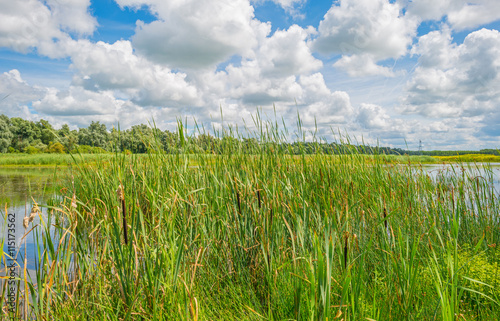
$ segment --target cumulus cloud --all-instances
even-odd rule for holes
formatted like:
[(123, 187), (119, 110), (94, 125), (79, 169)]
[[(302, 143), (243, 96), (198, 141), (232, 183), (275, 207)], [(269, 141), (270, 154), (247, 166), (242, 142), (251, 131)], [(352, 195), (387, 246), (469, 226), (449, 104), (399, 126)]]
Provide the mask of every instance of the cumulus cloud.
[(417, 25), (416, 20), (405, 17), (401, 12), (402, 8), (398, 2), (392, 3), (386, 0), (341, 0), (339, 5), (332, 6), (326, 14), (319, 26), (319, 36), (314, 43), (314, 48), (320, 52), (327, 54), (333, 53), (347, 55), (365, 53), (370, 53), (377, 59), (397, 58), (405, 54), (415, 34)]
[(81, 116), (94, 115), (97, 119), (104, 115), (113, 114), (124, 102), (115, 99), (111, 91), (107, 91), (95, 92), (86, 90), (81, 87), (77, 87), (71, 86), (68, 90), (60, 91), (54, 88), (49, 88), (47, 94), (40, 100), (33, 102), (33, 107), (37, 111), (41, 113), (53, 116)]
[[(371, 75), (375, 74), (390, 75), (389, 71), (383, 67), (377, 68), (376, 62), (390, 58), (398, 58), (406, 54), (415, 34), (418, 23), (417, 19), (402, 14), (402, 7), (399, 2), (390, 3), (386, 0), (341, 0), (338, 5), (333, 5), (325, 15), (318, 28), (319, 36), (313, 43), (313, 48), (319, 52), (327, 55), (336, 54), (342, 54), (342, 60), (336, 65), (351, 74), (358, 75)], [(367, 72), (357, 69), (361, 66), (367, 68)]]
[(265, 39), (258, 50), (258, 60), (264, 76), (273, 77), (279, 77), (300, 74), (305, 74), (319, 69), (323, 66), (322, 62), (313, 56), (309, 47), (306, 42), (311, 35), (315, 33), (315, 29), (311, 27), (304, 29), (296, 25), (292, 25), (288, 30), (278, 30), (272, 36)]
[(316, 73), (309, 76), (302, 76), (300, 79), (300, 84), (302, 87), (302, 95), (298, 97), (297, 102), (298, 106), (301, 107), (300, 111), (303, 115), (304, 123), (313, 125), (316, 117), (316, 123), (323, 125), (331, 126), (340, 124), (344, 124), (349, 120), (353, 113), (353, 108), (350, 102), (350, 97), (346, 92), (340, 91), (331, 92), (325, 84), (322, 74)]
[[(483, 116), (490, 115), (482, 121), (487, 127), (492, 125), (488, 120), (500, 118), (498, 108), (500, 101), (500, 31), (482, 29), (469, 34), (461, 45), (452, 45), (450, 35), (445, 31), (437, 31), (421, 37), (413, 52), (420, 55), (422, 65), (416, 69), (411, 80), (407, 83), (407, 93), (403, 98), (404, 112), (409, 113), (417, 113), (429, 117), (450, 117), (454, 118)], [(485, 131), (491, 131), (485, 127)]]
[(141, 56), (135, 54), (130, 42), (123, 40), (110, 44), (102, 42), (92, 43), (85, 40), (81, 40), (75, 43), (71, 54), (74, 68), (77, 72), (73, 79), (73, 85), (80, 85), (91, 90), (120, 90), (127, 94), (131, 100), (143, 106), (196, 105), (202, 103), (199, 99), (197, 89), (186, 82), (186, 74), (179, 72), (175, 73), (163, 66), (155, 64)]
[(394, 77), (395, 74), (390, 68), (378, 65), (374, 61), (374, 57), (369, 54), (360, 54), (362, 55), (343, 56), (337, 61), (332, 65), (335, 67), (348, 73), (352, 77), (358, 77), (379, 75), (387, 77)]
[(301, 11), (302, 7), (307, 0), (252, 0), (252, 3), (258, 5), (263, 3), (267, 1), (270, 1), (282, 7), (285, 11), (286, 12), (295, 18), (299, 18), (300, 19), (305, 17), (303, 13), (301, 13)]
[(19, 117), (30, 118), (31, 114), (27, 105), (33, 101), (42, 97), (45, 93), (44, 88), (30, 86), (27, 82), (23, 80), (19, 71), (15, 69), (0, 74), (0, 114), (10, 115), (10, 117)]
[(148, 24), (139, 21), (135, 34), (132, 39), (135, 48), (153, 61), (167, 65), (173, 68), (203, 68), (215, 65), (224, 61), (234, 55), (251, 56), (254, 48), (258, 45), (259, 40), (264, 38), (270, 31), (270, 25), (261, 22), (254, 18), (254, 11), (248, 0), (209, 0), (205, 1), (187, 0), (176, 1), (148, 0), (141, 1), (117, 0), (120, 5), (136, 7), (146, 5), (159, 19)]
[(322, 67), (322, 62), (313, 56), (307, 44), (307, 40), (314, 30), (310, 28), (305, 29), (293, 24), (289, 29), (275, 32), (272, 36), (264, 40), (252, 59), (243, 59), (240, 65), (229, 64), (224, 70), (217, 72), (209, 71), (190, 73), (190, 77), (197, 88), (203, 88), (204, 98), (214, 103), (223, 97), (227, 98), (229, 102), (238, 102), (244, 105), (265, 106), (270, 106), (274, 103), (281, 102), (286, 105), (293, 104), (295, 100), (304, 95), (304, 87), (297, 79), (310, 75)]
[(90, 2), (86, 0), (53, 0), (45, 2), (36, 0), (21, 0), (17, 1), (3, 1), (0, 16), (0, 47), (6, 47), (19, 52), (25, 53), (36, 48), (40, 54), (53, 58), (58, 58), (65, 57), (66, 53), (64, 49), (64, 44), (71, 39), (69, 35), (60, 29), (77, 32), (79, 34), (89, 34), (93, 32), (96, 26), (96, 20), (87, 11)]
[(357, 119), (361, 126), (368, 129), (380, 129), (387, 128), (389, 124), (390, 118), (384, 109), (380, 106), (372, 104), (366, 104), (364, 103), (360, 106), (356, 120)]
[(63, 37), (63, 33), (59, 30), (57, 22), (52, 19), (51, 13), (50, 9), (41, 2), (36, 0), (22, 0), (18, 1), (3, 1), (0, 13), (0, 46), (10, 48), (17, 51), (25, 53), (44, 42), (54, 43), (53, 39), (57, 39)]
[[(420, 38), (419, 42), (414, 51), (421, 55), (419, 59), (424, 63), (416, 69), (412, 79), (408, 84), (408, 94), (404, 100), (408, 105), (406, 112), (418, 112), (435, 116), (450, 116), (471, 115), (489, 110), (494, 107), (499, 97), (500, 91), (496, 89), (500, 83), (499, 71), (500, 63), (500, 33), (496, 30), (481, 29), (468, 35), (465, 39), (463, 44), (457, 46), (451, 44), (451, 38), (441, 32), (434, 32)], [(436, 39), (447, 41), (442, 46)], [(444, 51), (445, 55), (435, 55), (440, 51)]]
[(408, 6), (408, 13), (423, 20), (439, 20), (445, 15), (453, 29), (460, 30), (474, 28), (494, 21), (500, 19), (500, 3), (496, 0), (475, 0), (471, 1), (459, 0), (422, 0), (410, 2)]
[(88, 35), (93, 33), (97, 26), (97, 20), (90, 13), (88, 8), (91, 6), (90, 0), (46, 0), (46, 2), (51, 9), (52, 19), (56, 21), (63, 30), (74, 32), (80, 35)]

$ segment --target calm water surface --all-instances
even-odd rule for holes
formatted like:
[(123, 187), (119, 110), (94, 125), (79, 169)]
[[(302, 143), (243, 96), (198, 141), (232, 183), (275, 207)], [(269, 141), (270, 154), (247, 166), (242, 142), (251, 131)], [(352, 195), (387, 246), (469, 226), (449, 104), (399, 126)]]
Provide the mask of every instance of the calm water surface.
[(500, 163), (493, 163), (489, 164), (483, 163), (479, 163), (475, 164), (431, 164), (421, 165), (424, 172), (434, 179), (450, 177), (457, 174), (462, 177), (472, 179), (478, 178), (483, 179), (494, 189), (497, 195), (500, 194)]
[[(27, 263), (27, 268), (32, 271), (35, 267), (35, 255), (36, 245), (34, 235), (41, 232), (41, 219), (47, 222), (48, 214), (48, 209), (44, 207), (47, 203), (57, 199), (57, 192), (55, 189), (57, 182), (64, 170), (56, 168), (22, 168), (0, 167), (0, 240), (3, 244), (3, 251), (2, 255), (0, 275), (6, 275), (5, 263), (11, 264), (12, 262), (8, 256), (8, 245), (14, 241), (16, 253), (15, 261), (22, 267), (26, 253)], [(24, 230), (23, 221), (25, 215), (29, 216), (34, 205), (38, 203), (41, 214), (41, 218), (38, 214), (29, 225), (28, 230)], [(31, 228), (38, 225), (33, 232), (26, 234)]]

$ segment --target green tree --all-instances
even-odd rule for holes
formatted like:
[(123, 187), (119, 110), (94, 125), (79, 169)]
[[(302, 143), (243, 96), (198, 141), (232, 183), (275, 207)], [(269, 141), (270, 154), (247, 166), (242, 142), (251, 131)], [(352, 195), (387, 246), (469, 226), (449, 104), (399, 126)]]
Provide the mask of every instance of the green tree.
[(39, 132), (38, 137), (34, 137), (40, 139), (42, 143), (47, 145), (51, 142), (55, 142), (54, 141), (56, 137), (55, 132), (52, 126), (48, 121), (42, 119), (35, 123), (35, 132)]
[(106, 128), (106, 124), (102, 124), (98, 121), (96, 122), (92, 121), (92, 122), (87, 129), (81, 128), (78, 134), (78, 143), (82, 145), (87, 145), (95, 147), (100, 147), (106, 149), (110, 148), (108, 145), (109, 141), (109, 134)]
[(23, 152), (25, 148), (29, 146), (32, 141), (34, 141), (36, 132), (35, 129), (35, 125), (33, 122), (16, 117), (17, 118), (11, 118), (10, 123), (10, 130), (13, 135), (11, 146), (17, 150)]
[(13, 135), (10, 131), (8, 124), (3, 118), (0, 118), (0, 152), (2, 153), (6, 153), (8, 149), (8, 148), (11, 144), (12, 139)]

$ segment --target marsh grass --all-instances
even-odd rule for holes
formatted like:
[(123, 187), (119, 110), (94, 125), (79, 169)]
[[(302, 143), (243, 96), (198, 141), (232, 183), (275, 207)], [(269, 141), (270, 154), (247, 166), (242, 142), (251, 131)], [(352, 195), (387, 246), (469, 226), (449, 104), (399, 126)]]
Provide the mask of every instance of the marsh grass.
[(28, 167), (33, 166), (39, 167), (44, 166), (51, 166), (60, 165), (64, 166), (71, 165), (75, 163), (86, 162), (95, 162), (97, 161), (102, 162), (106, 160), (110, 160), (113, 156), (109, 154), (81, 154), (75, 153), (77, 154), (0, 154), (0, 166), (5, 166), (20, 167), (24, 166)]
[[(284, 136), (276, 125), (257, 120), (259, 145), (250, 153), (244, 151), (237, 131), (227, 127), (218, 133), (227, 142), (221, 155), (164, 154), (155, 142), (150, 142), (152, 152), (142, 157), (117, 154), (105, 161), (74, 164), (66, 185), (67, 196), (60, 205), (48, 208), (58, 214), (44, 223), (40, 238), (36, 279), (29, 281), (29, 314), (32, 319), (176, 320), (455, 320), (459, 318), (491, 320), (500, 319), (499, 293), (495, 285), (499, 262), (500, 230), (498, 197), (484, 180), (478, 180), (458, 172), (438, 182), (411, 166), (387, 165), (386, 156), (365, 157), (354, 150), (343, 155), (289, 156), (278, 147)], [(189, 149), (189, 139), (180, 123), (179, 134), (182, 148)], [(477, 261), (489, 263), (478, 273)], [(123, 199), (115, 193), (122, 185)], [(124, 231), (128, 231), (128, 243), (124, 239)]]
[(448, 162), (468, 162), (487, 163), (500, 162), (500, 156), (495, 155), (475, 154), (464, 154), (466, 155), (446, 156), (434, 156), (441, 161)]

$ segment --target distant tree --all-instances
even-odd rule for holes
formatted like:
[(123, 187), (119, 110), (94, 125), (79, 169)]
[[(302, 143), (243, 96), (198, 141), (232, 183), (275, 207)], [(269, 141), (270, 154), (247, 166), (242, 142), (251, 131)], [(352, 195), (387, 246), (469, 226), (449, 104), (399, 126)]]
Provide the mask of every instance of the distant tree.
[(105, 149), (108, 148), (109, 137), (109, 133), (107, 132), (106, 125), (102, 124), (98, 121), (96, 122), (92, 121), (88, 128), (80, 128), (78, 135), (78, 143), (81, 145), (87, 145), (95, 147), (100, 147)]
[(64, 147), (61, 143), (57, 142), (55, 143), (53, 143), (48, 146), (47, 151), (50, 153), (56, 153), (60, 154), (65, 153), (65, 151)]
[(40, 139), (42, 143), (47, 145), (51, 142), (55, 142), (54, 141), (56, 137), (55, 132), (52, 126), (48, 121), (42, 119), (37, 122), (36, 121), (34, 131), (39, 133), (33, 138), (37, 139), (38, 138)]
[(8, 148), (11, 144), (12, 139), (13, 135), (10, 131), (8, 124), (3, 118), (0, 118), (0, 152), (2, 153), (6, 153), (8, 149)]
[(75, 130), (70, 130), (69, 125), (65, 124), (57, 131), (57, 135), (59, 140), (63, 145), (68, 152), (73, 151), (76, 147), (78, 143), (78, 132)]
[(17, 118), (11, 118), (10, 123), (10, 130), (13, 135), (11, 146), (18, 151), (23, 152), (25, 148), (29, 146), (30, 144), (35, 138), (36, 131), (35, 130), (35, 125), (33, 122), (15, 117)]

